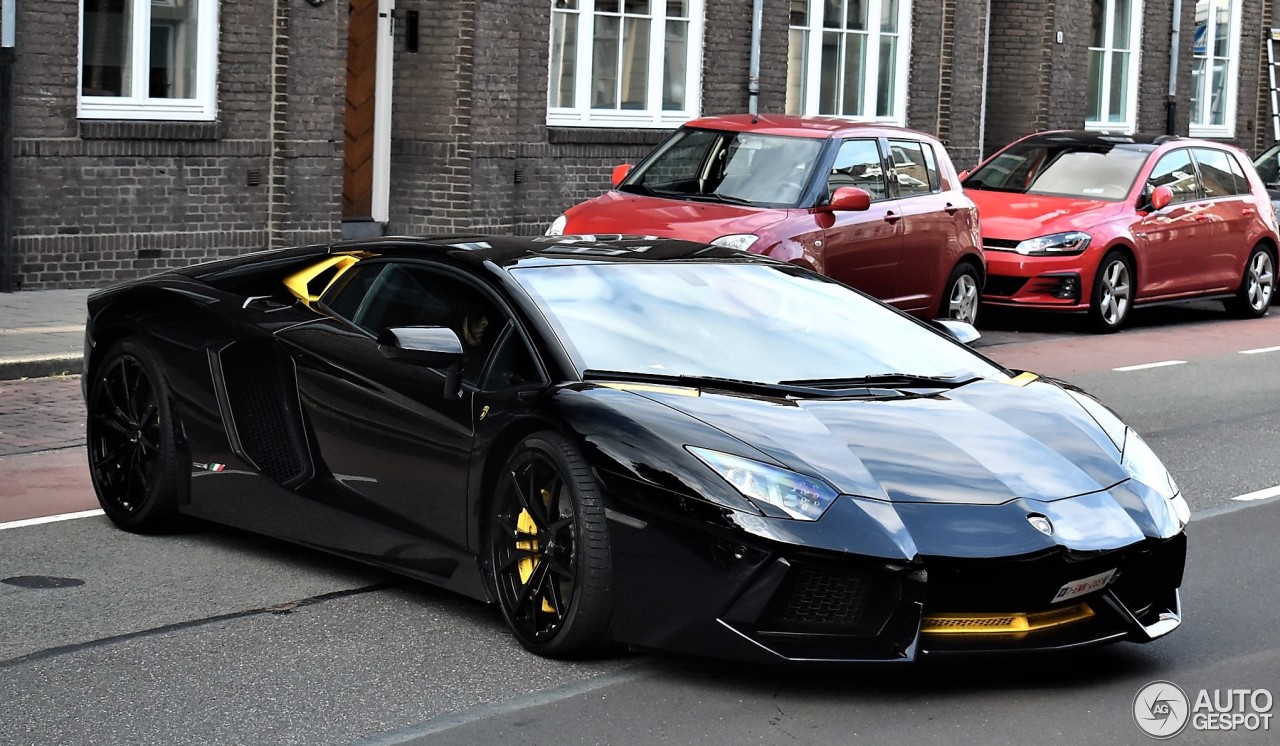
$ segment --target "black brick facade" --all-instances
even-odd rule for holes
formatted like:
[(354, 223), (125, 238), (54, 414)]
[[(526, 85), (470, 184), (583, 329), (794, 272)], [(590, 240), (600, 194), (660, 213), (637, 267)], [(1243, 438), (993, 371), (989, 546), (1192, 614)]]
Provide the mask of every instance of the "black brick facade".
[[(23, 288), (97, 286), (161, 269), (271, 246), (328, 241), (340, 236), (347, 3), (310, 4), (302, 0), (222, 0), (219, 4), (217, 121), (199, 123), (84, 121), (76, 115), (76, 58), (79, 0), (50, 0), (18, 5), (15, 119), (16, 275)], [(540, 0), (399, 0), (394, 55), (389, 233), (505, 232), (536, 235), (567, 206), (605, 190), (614, 164), (638, 160), (665, 134), (661, 131), (547, 127), (548, 3)], [(944, 139), (958, 168), (967, 168), (1009, 140), (1039, 129), (1083, 126), (1090, 4), (1071, 0), (913, 0), (906, 123)], [(706, 0), (700, 112), (713, 114), (746, 111), (752, 17), (750, 0)], [(1273, 21), (1272, 0), (1243, 0), (1235, 142), (1256, 153), (1271, 142), (1264, 31)], [(1137, 118), (1143, 131), (1166, 130), (1171, 3), (1145, 1)], [(789, 1), (764, 0), (759, 108), (766, 113), (785, 107)], [(1184, 0), (1178, 65), (1177, 132), (1187, 133), (1195, 0)], [(404, 22), (410, 10), (419, 13), (419, 48), (407, 50)]]

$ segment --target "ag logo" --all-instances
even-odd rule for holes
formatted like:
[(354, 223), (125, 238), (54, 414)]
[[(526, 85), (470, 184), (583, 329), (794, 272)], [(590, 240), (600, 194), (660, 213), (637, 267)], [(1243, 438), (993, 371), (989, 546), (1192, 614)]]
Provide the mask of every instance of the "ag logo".
[(1167, 739), (1178, 735), (1186, 726), (1189, 719), (1189, 701), (1184, 691), (1174, 683), (1166, 681), (1154, 681), (1140, 689), (1133, 703), (1133, 716), (1138, 727), (1147, 735), (1156, 739)]

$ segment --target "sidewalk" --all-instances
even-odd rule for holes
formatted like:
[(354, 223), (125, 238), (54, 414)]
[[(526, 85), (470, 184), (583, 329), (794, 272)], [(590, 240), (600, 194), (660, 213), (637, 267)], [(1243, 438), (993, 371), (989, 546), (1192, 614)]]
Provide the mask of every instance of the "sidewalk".
[(78, 374), (81, 370), (84, 327), (87, 313), (85, 302), (92, 289), (47, 290), (0, 293), (0, 380), (49, 376), (67, 373)]

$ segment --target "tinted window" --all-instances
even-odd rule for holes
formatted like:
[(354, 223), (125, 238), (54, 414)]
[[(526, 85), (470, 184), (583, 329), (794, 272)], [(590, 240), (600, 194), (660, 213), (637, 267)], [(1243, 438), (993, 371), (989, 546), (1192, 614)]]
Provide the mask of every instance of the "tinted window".
[(904, 140), (889, 140), (899, 195), (903, 196), (929, 193), (938, 190), (938, 179), (936, 171), (936, 163), (933, 158), (932, 147), (921, 142)]
[(1191, 160), (1190, 151), (1186, 149), (1180, 149), (1168, 153), (1159, 160), (1148, 179), (1147, 185), (1148, 191), (1158, 186), (1168, 186), (1173, 193), (1173, 203), (1188, 202), (1199, 198), (1199, 186)]
[(330, 311), (375, 336), (387, 328), (413, 326), (432, 326), (452, 328), (462, 342), (464, 351), (463, 380), (474, 385), (478, 380), (495, 340), (506, 326), (507, 319), (493, 302), (480, 290), (448, 274), (417, 265), (388, 263), (357, 266), (348, 272), (352, 278), (326, 296), (324, 302)]
[(991, 378), (1004, 378), (1002, 371), (962, 346), (949, 342), (923, 325), (834, 282), (794, 268), (747, 264), (708, 264), (667, 262), (648, 264), (588, 264), (514, 269), (511, 274), (530, 294), (579, 368), (646, 374), (708, 376), (771, 383), (788, 380), (839, 379), (893, 372), (929, 375), (969, 373)]
[(878, 144), (875, 139), (855, 139), (845, 141), (840, 148), (828, 179), (828, 187), (831, 192), (840, 187), (849, 186), (860, 188), (868, 192), (874, 200), (883, 199), (888, 196), (887, 186)]
[(1255, 165), (1258, 172), (1264, 183), (1268, 185), (1273, 185), (1280, 181), (1280, 147), (1273, 147), (1267, 151), (1255, 161)]
[(1249, 189), (1239, 165), (1228, 152), (1207, 148), (1196, 148), (1192, 150), (1199, 165), (1201, 179), (1206, 196), (1210, 198), (1248, 193)]
[(532, 355), (520, 335), (516, 333), (514, 327), (509, 327), (510, 331), (500, 340), (484, 380), (483, 388), (490, 390), (513, 388), (532, 383), (540, 383), (542, 379)]

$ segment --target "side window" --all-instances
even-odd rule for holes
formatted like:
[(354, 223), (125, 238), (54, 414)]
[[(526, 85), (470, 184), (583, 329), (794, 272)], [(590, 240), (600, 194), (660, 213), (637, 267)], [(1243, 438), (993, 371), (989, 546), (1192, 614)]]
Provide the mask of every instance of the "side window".
[(499, 342), (481, 387), (487, 390), (499, 390), (518, 387), (530, 383), (537, 383), (543, 381), (532, 354), (523, 340), (513, 327), (508, 327), (509, 331)]
[(479, 289), (450, 275), (424, 266), (390, 263), (353, 267), (351, 279), (339, 278), (344, 283), (322, 299), (329, 310), (375, 336), (387, 328), (410, 326), (429, 326), (448, 327), (458, 335), (464, 350), (462, 380), (473, 385), (477, 383), (496, 340), (508, 324), (504, 313)]
[(900, 196), (906, 196), (930, 193), (938, 189), (938, 180), (931, 147), (921, 142), (908, 140), (889, 140), (893, 161), (892, 165)]
[(872, 139), (854, 139), (845, 141), (840, 147), (828, 179), (828, 186), (830, 193), (839, 187), (850, 186), (860, 188), (868, 192), (873, 200), (885, 199), (888, 195), (887, 187), (878, 142)]
[(1210, 198), (1243, 194), (1248, 192), (1248, 188), (1239, 165), (1228, 152), (1207, 148), (1197, 148), (1193, 150), (1200, 169), (1200, 173), (1206, 196)]
[(1263, 157), (1259, 158), (1255, 163), (1256, 168), (1264, 183), (1269, 186), (1280, 182), (1280, 149), (1272, 148), (1265, 153)]
[(1167, 186), (1173, 191), (1173, 204), (1191, 201), (1199, 198), (1199, 186), (1188, 148), (1170, 152), (1161, 158), (1148, 178), (1147, 187), (1148, 192), (1158, 186)]

